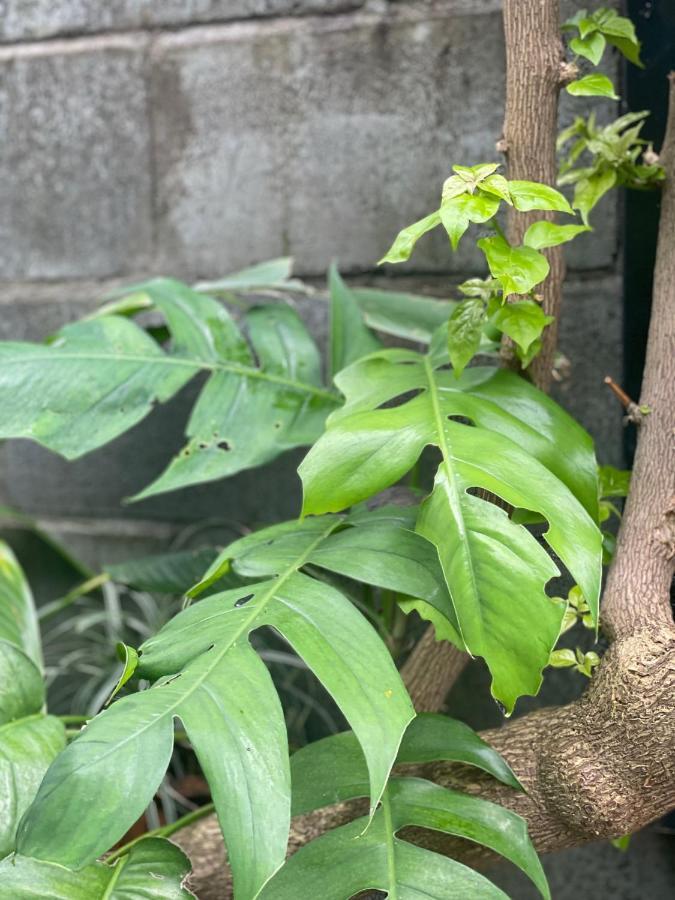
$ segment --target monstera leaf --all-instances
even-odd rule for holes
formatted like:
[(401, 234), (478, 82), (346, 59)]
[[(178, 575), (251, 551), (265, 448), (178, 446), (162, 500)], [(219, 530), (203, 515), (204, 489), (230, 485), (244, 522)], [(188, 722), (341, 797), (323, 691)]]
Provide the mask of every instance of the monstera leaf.
[[(516, 864), (533, 882), (545, 899), (550, 896), (545, 874), (527, 834), (526, 824), (519, 816), (495, 804), (448, 789), (419, 778), (392, 777), (382, 798), (382, 803), (370, 825), (363, 818), (336, 829), (307, 844), (285, 864), (263, 890), (260, 900), (294, 900), (298, 897), (323, 897), (327, 900), (343, 900), (365, 889), (385, 890), (389, 897), (432, 898), (436, 900), (464, 900), (468, 897), (490, 900), (507, 896), (484, 877), (453, 860), (415, 846), (400, 838), (397, 833), (406, 826), (416, 826), (467, 839), (486, 846)], [(299, 785), (300, 794), (294, 805), (294, 813), (308, 812), (334, 802), (365, 796), (364, 761), (353, 735), (346, 733), (330, 737), (304, 748), (292, 758), (294, 782)], [(436, 759), (455, 760), (487, 770), (512, 787), (520, 786), (505, 762), (465, 726), (439, 716), (423, 716), (413, 720), (405, 735), (399, 756), (399, 762), (424, 762)]]
[(21, 817), (30, 804), (49, 765), (65, 744), (65, 729), (58, 719), (44, 714), (45, 692), (41, 669), (42, 659), (40, 639), (31, 592), (23, 573), (11, 550), (4, 542), (0, 542), (0, 859), (13, 851), (17, 827)]
[(134, 288), (164, 316), (172, 340), (166, 352), (145, 330), (121, 315), (105, 315), (64, 327), (49, 345), (9, 342), (0, 343), (0, 399), (3, 409), (0, 437), (28, 437), (72, 460), (112, 440), (142, 420), (155, 404), (167, 401), (200, 372), (208, 375), (187, 425), (188, 442), (159, 478), (139, 494), (137, 498), (227, 476), (270, 460), (286, 449), (311, 443), (321, 431), (326, 416), (337, 404), (337, 398), (321, 384), (319, 351), (292, 307), (282, 303), (254, 307), (244, 316), (251, 347), (221, 303), (174, 280), (158, 279)]
[[(94, 718), (51, 766), (19, 831), (19, 853), (71, 867), (87, 865), (119, 839), (147, 806), (164, 775), (173, 747), (173, 718), (180, 718), (208, 780), (227, 846), (238, 898), (253, 898), (284, 860), (291, 808), (286, 736), (282, 711), (268, 671), (249, 643), (248, 634), (264, 625), (277, 630), (306, 662), (338, 704), (357, 736), (367, 761), (372, 805), (378, 802), (413, 709), (393, 661), (374, 629), (341, 592), (300, 570), (312, 563), (352, 574), (374, 570), (373, 579), (380, 579), (395, 589), (415, 590), (414, 581), (426, 577), (424, 593), (431, 603), (445, 591), (434, 547), (410, 531), (389, 549), (383, 527), (390, 520), (389, 537), (394, 531), (393, 514), (379, 509), (372, 517), (360, 510), (351, 521), (336, 515), (276, 526), (233, 543), (217, 564), (222, 570), (226, 556), (241, 573), (256, 579), (243, 587), (215, 594), (185, 609), (140, 648), (138, 673), (156, 682), (150, 689), (125, 697)], [(215, 563), (200, 588), (217, 575)], [(418, 558), (427, 550), (428, 572)], [(77, 827), (86, 811), (87, 829)], [(395, 570), (391, 561), (405, 553)]]
[(15, 900), (125, 900), (144, 898), (155, 900), (186, 900), (195, 896), (182, 885), (190, 869), (190, 863), (180, 849), (166, 840), (159, 838), (143, 838), (112, 864), (97, 862), (76, 872), (56, 864), (19, 856), (4, 860), (0, 865), (1, 895)]
[(340, 511), (394, 484), (410, 470), (426, 446), (435, 445), (441, 454), (433, 491), (421, 506), (415, 530), (436, 545), (451, 596), (462, 646), (485, 659), (493, 675), (492, 694), (510, 712), (518, 695), (536, 692), (561, 626), (564, 607), (548, 598), (544, 586), (560, 572), (537, 538), (500, 508), (477, 494), (475, 489), (490, 492), (512, 506), (539, 513), (550, 525), (543, 537), (579, 584), (597, 622), (602, 540), (598, 525), (597, 478), (592, 443), (587, 434), (551, 400), (513, 373), (482, 368), (467, 369), (458, 379), (437, 350), (425, 355), (397, 348), (376, 353), (342, 371), (335, 381), (347, 400), (343, 408), (330, 415), (327, 429), (299, 467), (304, 486), (306, 515)]

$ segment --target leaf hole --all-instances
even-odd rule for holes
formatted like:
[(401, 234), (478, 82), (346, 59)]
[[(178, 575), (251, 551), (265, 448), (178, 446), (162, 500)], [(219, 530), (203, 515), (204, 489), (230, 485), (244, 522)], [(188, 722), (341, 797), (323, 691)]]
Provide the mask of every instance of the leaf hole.
[(234, 603), (234, 607), (237, 608), (243, 607), (245, 605), (254, 597), (254, 593), (252, 593), (240, 598)]
[(230, 445), (227, 441), (223, 440), (223, 441), (218, 442), (217, 447), (222, 450), (224, 451), (228, 451), (231, 449)]
[(399, 407), (404, 405), (422, 393), (421, 389), (415, 389), (400, 394), (384, 402), (377, 407), (377, 409), (390, 409)]

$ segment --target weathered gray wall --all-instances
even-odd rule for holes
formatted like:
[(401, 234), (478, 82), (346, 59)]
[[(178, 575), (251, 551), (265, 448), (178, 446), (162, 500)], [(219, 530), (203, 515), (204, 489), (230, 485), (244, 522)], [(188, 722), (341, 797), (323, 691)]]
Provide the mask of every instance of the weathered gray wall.
[[(194, 0), (190, 2), (66, 0), (6, 0), (0, 4), (0, 330), (3, 338), (39, 339), (92, 306), (109, 284), (162, 272), (186, 279), (215, 276), (265, 258), (292, 253), (299, 274), (319, 276), (335, 256), (344, 271), (365, 280), (399, 228), (432, 209), (451, 164), (494, 159), (503, 106), (503, 43), (498, 0), (373, 0)], [(126, 437), (72, 465), (24, 442), (11, 443), (3, 450), (4, 500), (38, 516), (91, 559), (127, 553), (129, 547), (160, 545), (187, 521), (208, 516), (252, 522), (295, 513), (298, 495), (293, 458), (277, 464), (264, 492), (249, 490), (262, 476), (247, 474), (219, 485), (184, 492), (123, 509), (119, 502), (155, 475), (179, 443), (188, 403), (183, 397)], [(568, 307), (562, 347), (576, 365), (560, 392), (596, 435), (607, 459), (618, 461), (618, 414), (600, 388), (601, 377), (621, 363), (616, 199), (599, 208), (595, 235), (577, 242), (571, 251)], [(393, 273), (394, 282), (406, 271), (417, 289), (444, 294), (452, 283), (479, 271), (481, 259), (468, 239), (454, 256), (440, 233), (422, 243), (412, 262)], [(304, 303), (318, 333), (325, 329), (321, 314)], [(569, 118), (574, 104), (566, 97), (563, 116)]]

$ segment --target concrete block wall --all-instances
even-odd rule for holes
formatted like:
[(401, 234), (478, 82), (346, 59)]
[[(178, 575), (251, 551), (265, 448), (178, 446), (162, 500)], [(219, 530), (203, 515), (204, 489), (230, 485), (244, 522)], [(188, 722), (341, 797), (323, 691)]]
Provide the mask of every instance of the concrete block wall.
[[(272, 256), (293, 254), (298, 275), (320, 277), (335, 256), (344, 272), (363, 281), (374, 279), (374, 266), (399, 228), (432, 210), (451, 164), (494, 159), (503, 116), (504, 52), (499, 0), (189, 0), (0, 0), (0, 337), (38, 340), (92, 307), (109, 286), (159, 273), (186, 279), (210, 278)], [(26, 442), (8, 443), (2, 451), (2, 499), (39, 517), (93, 562), (160, 546), (187, 522), (213, 516), (246, 524), (295, 514), (299, 489), (291, 455), (271, 468), (265, 492), (250, 490), (264, 475), (245, 474), (215, 486), (188, 490), (126, 508), (120, 501), (152, 478), (179, 445), (190, 402), (190, 390), (115, 444), (70, 465)], [(574, 361), (573, 377), (561, 387), (565, 401), (596, 435), (606, 460), (619, 462), (620, 417), (598, 388), (604, 373), (619, 372), (621, 329), (617, 273), (618, 245), (617, 200), (612, 197), (598, 211), (594, 236), (576, 242), (570, 253), (569, 315), (564, 319), (562, 350)], [(410, 264), (389, 274), (384, 280), (443, 295), (462, 277), (482, 273), (481, 258), (468, 241), (453, 255), (441, 233), (424, 240)], [(325, 333), (325, 317), (315, 302), (302, 304), (318, 335)], [(562, 115), (566, 121), (589, 104), (564, 98)], [(594, 104), (601, 115), (613, 115), (613, 103)], [(607, 70), (617, 79), (617, 62), (610, 57)], [(575, 7), (564, 0), (565, 15)]]

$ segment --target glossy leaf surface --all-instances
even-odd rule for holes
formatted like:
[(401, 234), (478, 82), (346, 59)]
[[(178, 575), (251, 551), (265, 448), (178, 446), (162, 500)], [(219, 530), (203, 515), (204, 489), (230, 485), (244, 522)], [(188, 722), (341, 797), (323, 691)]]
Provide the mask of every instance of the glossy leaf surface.
[[(442, 458), (433, 491), (421, 508), (416, 530), (437, 546), (463, 642), (472, 654), (484, 656), (493, 674), (493, 693), (509, 711), (521, 693), (536, 693), (549, 654), (557, 638), (564, 610), (545, 595), (544, 586), (559, 570), (529, 531), (510, 520), (504, 511), (468, 492), (478, 487), (496, 494), (513, 506), (539, 512), (550, 524), (544, 538), (584, 588), (597, 622), (602, 537), (597, 527), (597, 478), (591, 440), (554, 402), (510, 373), (476, 368), (467, 370), (458, 380), (449, 370), (435, 369), (430, 357), (403, 350), (382, 351), (351, 366), (336, 379), (347, 400), (345, 406), (330, 417), (327, 430), (301, 464), (306, 513), (334, 512), (357, 503), (398, 481), (414, 465), (424, 447), (432, 443), (440, 449)], [(510, 587), (518, 583), (518, 602), (514, 602)], [(473, 423), (474, 428), (453, 420), (458, 417)], [(400, 397), (404, 401), (392, 407), (389, 402)]]
[[(255, 534), (233, 544), (229, 554), (249, 560), (241, 568), (262, 578), (244, 587), (213, 595), (181, 612), (140, 648), (138, 673), (157, 680), (150, 689), (124, 698), (93, 719), (52, 766), (22, 827), (18, 848), (24, 854), (77, 867), (91, 862), (121, 836), (148, 804), (164, 775), (173, 745), (173, 718), (180, 718), (210, 785), (228, 851), (238, 896), (251, 899), (284, 859), (290, 816), (290, 784), (283, 712), (269, 675), (247, 640), (250, 631), (270, 624), (290, 643), (333, 696), (357, 734), (368, 762), (373, 803), (381, 796), (402, 735), (414, 712), (390, 655), (370, 625), (339, 591), (300, 572), (341, 522), (340, 516), (306, 521), (298, 531), (278, 526), (268, 529), (285, 538), (267, 547)], [(87, 830), (75, 828), (84, 803), (92, 807)], [(338, 556), (358, 556), (358, 548), (343, 549), (327, 548)]]

